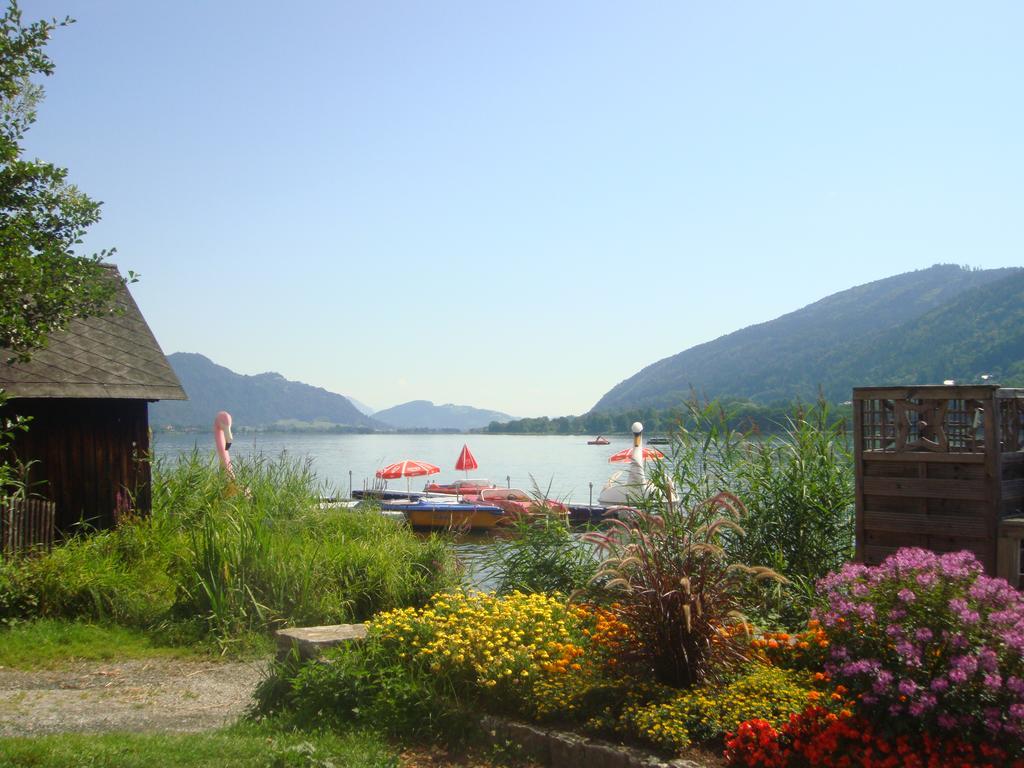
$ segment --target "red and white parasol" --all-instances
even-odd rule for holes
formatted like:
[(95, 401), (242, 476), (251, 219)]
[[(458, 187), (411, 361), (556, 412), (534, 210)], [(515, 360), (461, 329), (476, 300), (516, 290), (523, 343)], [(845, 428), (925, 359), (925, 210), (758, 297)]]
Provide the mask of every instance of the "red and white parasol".
[(465, 472), (468, 479), (468, 471), (475, 470), (479, 467), (478, 463), (466, 444), (464, 444), (455, 465), (455, 470), (460, 470)]
[(411, 460), (406, 460), (386, 466), (375, 473), (377, 478), (388, 479), (395, 479), (403, 477), (407, 478), (407, 493), (409, 489), (408, 478), (415, 476), (422, 476), (435, 474), (441, 471), (438, 466), (423, 461)]

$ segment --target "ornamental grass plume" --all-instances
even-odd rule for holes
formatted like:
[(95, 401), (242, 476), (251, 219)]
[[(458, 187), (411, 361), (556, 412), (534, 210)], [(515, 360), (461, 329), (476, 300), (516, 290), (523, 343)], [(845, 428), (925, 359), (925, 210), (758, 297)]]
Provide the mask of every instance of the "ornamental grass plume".
[(623, 651), (624, 661), (635, 665), (638, 674), (652, 674), (662, 683), (684, 689), (738, 668), (750, 656), (749, 632), (734, 629), (747, 626), (740, 609), (741, 586), (750, 579), (782, 579), (772, 570), (731, 562), (721, 544), (722, 533), (728, 531), (736, 537), (744, 533), (736, 521), (744, 508), (738, 498), (724, 491), (683, 514), (668, 493), (660, 514), (639, 510), (627, 521), (611, 521), (608, 531), (588, 533), (583, 538), (597, 546), (605, 558), (589, 589), (599, 600), (614, 601), (611, 608), (632, 631), (632, 643)]

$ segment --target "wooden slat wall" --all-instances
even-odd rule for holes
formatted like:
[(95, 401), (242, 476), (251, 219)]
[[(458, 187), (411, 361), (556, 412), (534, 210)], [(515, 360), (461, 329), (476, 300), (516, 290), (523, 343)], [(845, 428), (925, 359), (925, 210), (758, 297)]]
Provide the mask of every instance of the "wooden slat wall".
[[(854, 390), (854, 442), (857, 516), (856, 521), (857, 559), (874, 565), (903, 546), (918, 546), (941, 552), (967, 549), (975, 553), (990, 574), (996, 572), (1000, 520), (1010, 514), (1021, 514), (1024, 501), (1024, 451), (1003, 451), (998, 399), (1014, 391), (988, 386), (929, 387), (861, 388)], [(976, 400), (983, 406), (984, 445), (975, 445), (973, 451), (962, 448), (946, 452), (931, 450), (901, 450), (887, 439), (873, 444), (885, 446), (883, 450), (864, 449), (871, 444), (863, 431), (866, 403), (883, 399), (897, 401), (906, 398)]]
[(6, 409), (33, 418), (26, 433), (16, 433), (13, 450), (18, 459), (36, 461), (28, 473), (33, 492), (56, 502), (56, 525), (59, 534), (72, 533), (80, 520), (95, 528), (107, 528), (114, 524), (114, 515), (119, 493), (134, 495), (136, 512), (144, 514), (150, 511), (150, 465), (145, 459), (149, 455), (148, 403), (141, 400), (57, 399), (9, 400)]
[(39, 548), (48, 549), (53, 543), (55, 529), (54, 522), (55, 506), (52, 501), (36, 498), (22, 499), (0, 498), (0, 552), (6, 557), (27, 553)]

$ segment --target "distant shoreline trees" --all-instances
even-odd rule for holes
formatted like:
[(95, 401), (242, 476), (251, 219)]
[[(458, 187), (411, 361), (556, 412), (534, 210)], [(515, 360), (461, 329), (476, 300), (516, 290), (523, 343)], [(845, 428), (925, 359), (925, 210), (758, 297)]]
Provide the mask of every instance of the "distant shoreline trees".
[[(629, 434), (632, 422), (643, 422), (645, 433), (649, 436), (675, 431), (680, 425), (689, 428), (695, 424), (694, 413), (704, 410), (710, 405), (693, 399), (669, 409), (642, 408), (611, 412), (598, 412), (574, 416), (526, 418), (503, 423), (493, 422), (481, 431), (490, 434)], [(733, 429), (748, 432), (769, 434), (784, 430), (788, 418), (802, 405), (798, 402), (781, 402), (763, 404), (741, 399), (722, 398), (710, 404), (720, 410), (723, 422)], [(849, 404), (829, 405), (829, 423), (844, 421), (849, 425), (852, 417), (852, 408)]]

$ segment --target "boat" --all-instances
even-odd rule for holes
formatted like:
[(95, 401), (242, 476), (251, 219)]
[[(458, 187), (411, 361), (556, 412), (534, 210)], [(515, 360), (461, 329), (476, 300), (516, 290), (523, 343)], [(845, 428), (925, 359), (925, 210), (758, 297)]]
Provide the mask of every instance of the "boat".
[(477, 478), (467, 478), (469, 479), (458, 480), (451, 483), (429, 483), (425, 486), (424, 491), (429, 494), (445, 494), (459, 496), (476, 496), (483, 490), (496, 488), (496, 486), (487, 479)]
[[(648, 454), (655, 458), (664, 456), (659, 450), (643, 448), (643, 424), (635, 421), (630, 427), (633, 434), (633, 447), (612, 455), (609, 462), (628, 461), (626, 472), (620, 470), (611, 475), (598, 497), (598, 503), (606, 507), (621, 506), (630, 506), (637, 500), (661, 496), (661, 490), (646, 476), (645, 461)], [(670, 496), (674, 496), (675, 490), (670, 487), (666, 490)]]
[(481, 503), (498, 506), (514, 518), (520, 517), (557, 516), (568, 518), (569, 514), (568, 506), (560, 502), (550, 499), (537, 499), (522, 490), (511, 488), (494, 488), (482, 490), (476, 499)]
[(599, 434), (596, 438), (587, 442), (588, 445), (606, 445), (611, 444), (609, 440), (600, 435)]
[(410, 525), (419, 528), (464, 529), (491, 529), (511, 522), (511, 516), (499, 506), (491, 504), (469, 503), (420, 499), (415, 501), (396, 501), (381, 503), (381, 509), (385, 511), (401, 511)]
[(667, 437), (651, 437), (646, 441), (648, 445), (667, 445), (671, 444), (671, 439)]

